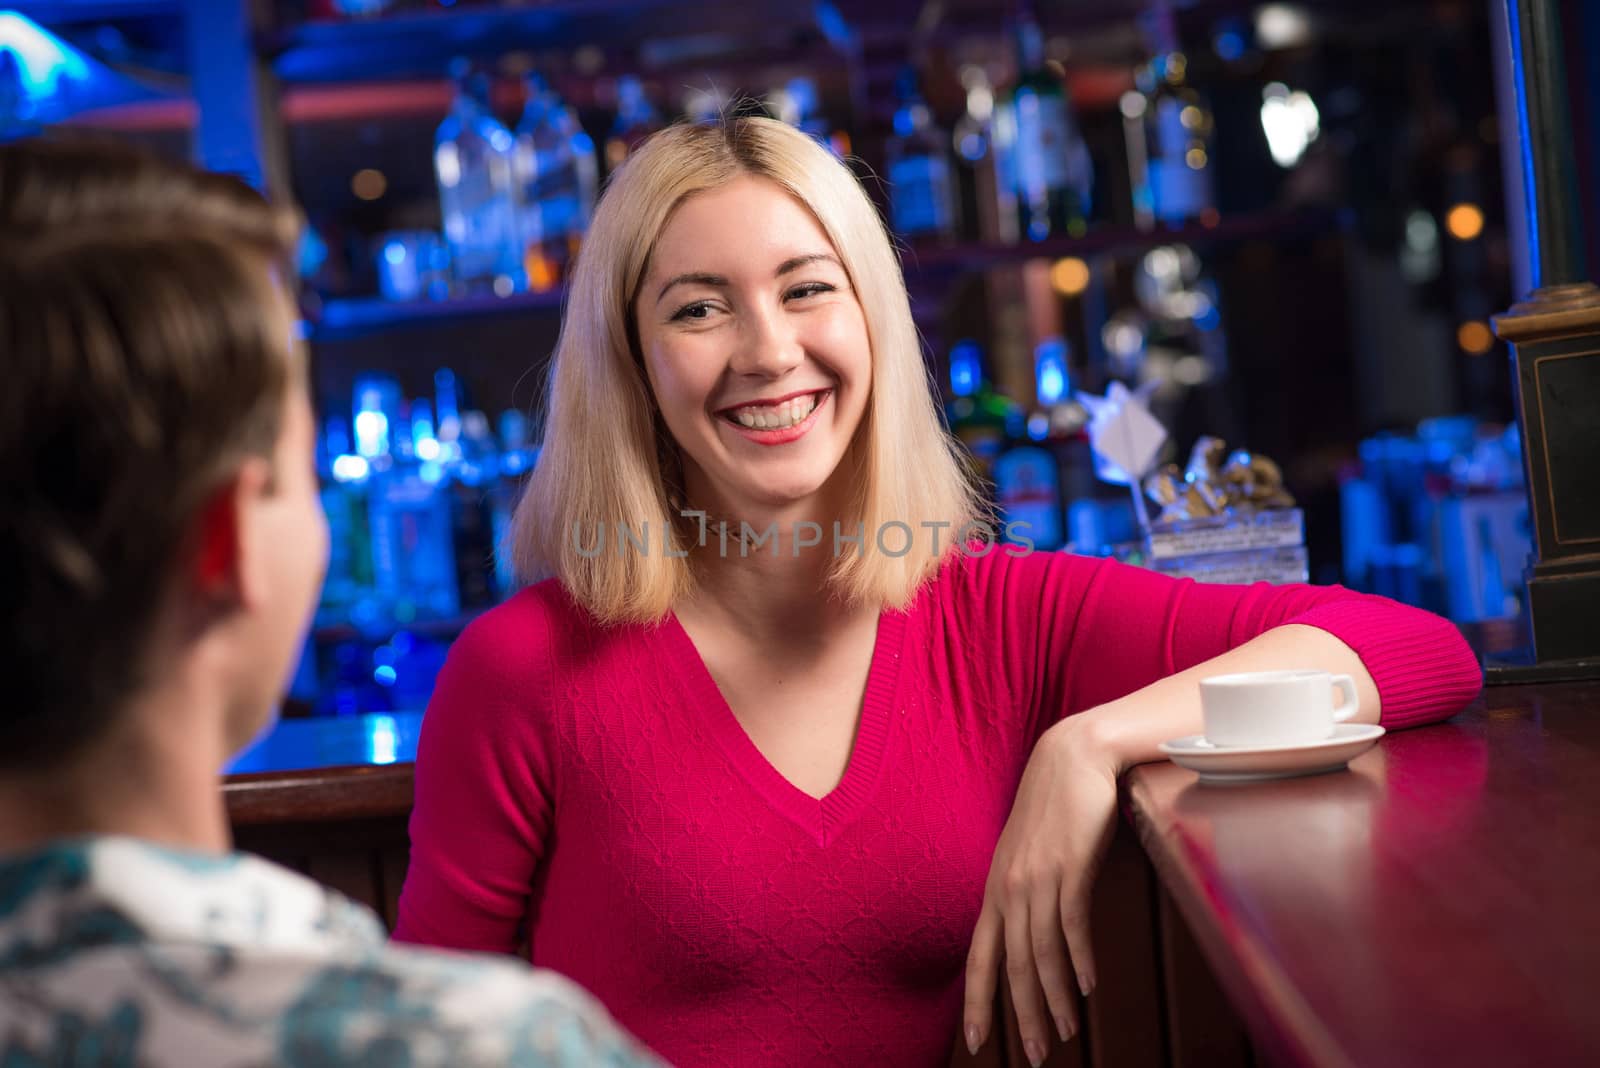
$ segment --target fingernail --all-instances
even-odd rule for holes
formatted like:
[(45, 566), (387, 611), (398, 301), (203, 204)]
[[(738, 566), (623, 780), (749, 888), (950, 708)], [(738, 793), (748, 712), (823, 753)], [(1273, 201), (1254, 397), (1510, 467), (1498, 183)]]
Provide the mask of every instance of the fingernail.
[(1024, 1042), (1024, 1052), (1032, 1068), (1040, 1068), (1044, 1060), (1044, 1054), (1039, 1044), (1035, 1041), (1031, 1039)]
[(1070, 1038), (1071, 1032), (1070, 1027), (1065, 1017), (1061, 1016), (1055, 1016), (1055, 1021), (1059, 1038), (1064, 1042)]
[(1087, 997), (1092, 993), (1094, 986), (1094, 982), (1091, 976), (1087, 975), (1080, 975), (1080, 988), (1083, 996)]
[(978, 1028), (974, 1025), (968, 1025), (965, 1032), (967, 1047), (971, 1055), (976, 1055), (981, 1044), (979, 1032)]

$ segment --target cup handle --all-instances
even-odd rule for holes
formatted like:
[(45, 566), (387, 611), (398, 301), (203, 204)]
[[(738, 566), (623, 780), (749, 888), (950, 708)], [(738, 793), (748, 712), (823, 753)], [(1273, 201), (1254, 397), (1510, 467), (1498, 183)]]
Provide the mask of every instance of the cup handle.
[(1357, 713), (1359, 709), (1359, 700), (1354, 680), (1352, 676), (1341, 674), (1332, 677), (1332, 684), (1339, 689), (1344, 699), (1342, 703), (1334, 709), (1332, 718), (1337, 722), (1346, 722), (1352, 719)]

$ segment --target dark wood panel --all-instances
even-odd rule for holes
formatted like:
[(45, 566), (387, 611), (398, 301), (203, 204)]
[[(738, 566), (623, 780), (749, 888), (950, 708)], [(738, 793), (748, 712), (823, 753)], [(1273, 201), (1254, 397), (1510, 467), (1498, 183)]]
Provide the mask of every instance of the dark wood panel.
[(414, 765), (402, 764), (323, 768), (303, 771), (261, 772), (228, 776), (222, 789), (230, 820), (234, 826), (277, 826), (306, 823), (328, 823), (408, 816), (413, 802)]
[(1087, 1002), (1088, 1047), (1093, 1068), (1160, 1068), (1167, 1063), (1162, 1021), (1155, 922), (1156, 886), (1153, 872), (1131, 827), (1124, 824), (1114, 837), (1096, 884), (1091, 916), (1098, 974), (1097, 988)]
[(1163, 979), (1165, 1029), (1170, 1049), (1171, 1068), (1251, 1068), (1253, 1060), (1246, 1030), (1211, 971), (1190, 930), (1177, 911), (1169, 894), (1163, 890), (1159, 894), (1158, 926)]

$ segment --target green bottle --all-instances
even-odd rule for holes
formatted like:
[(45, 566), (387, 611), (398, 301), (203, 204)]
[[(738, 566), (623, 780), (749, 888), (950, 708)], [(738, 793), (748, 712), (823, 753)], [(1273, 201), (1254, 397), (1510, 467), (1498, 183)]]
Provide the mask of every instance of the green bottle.
[(1006, 171), (1015, 191), (1019, 234), (1024, 240), (1039, 241), (1054, 237), (1080, 236), (1086, 231), (1093, 177), (1092, 161), (1076, 124), (1062, 75), (1046, 63), (1044, 37), (1028, 0), (1020, 0), (1014, 29), (1017, 43), (1018, 78), (1001, 105), (1003, 116), (997, 116), (997, 138), (1010, 158)]

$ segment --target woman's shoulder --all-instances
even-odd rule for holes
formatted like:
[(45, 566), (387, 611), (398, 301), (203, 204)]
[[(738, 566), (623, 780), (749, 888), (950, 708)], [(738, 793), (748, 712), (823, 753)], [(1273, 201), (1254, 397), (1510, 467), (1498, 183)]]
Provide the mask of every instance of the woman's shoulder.
[(594, 625), (592, 617), (577, 604), (554, 577), (528, 586), (471, 620), (450, 648), (450, 659), (461, 666), (470, 666), (476, 673), (525, 680), (550, 660), (549, 653), (554, 645), (581, 641)]

